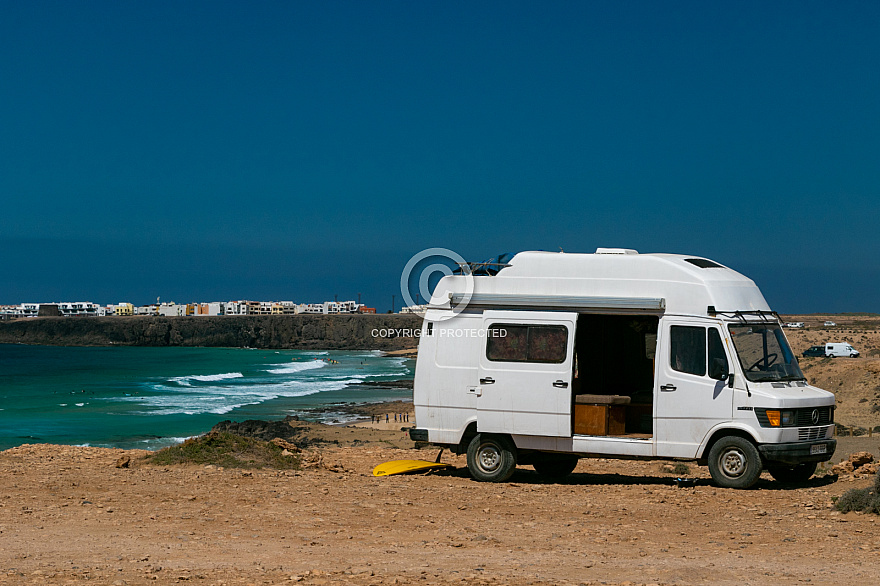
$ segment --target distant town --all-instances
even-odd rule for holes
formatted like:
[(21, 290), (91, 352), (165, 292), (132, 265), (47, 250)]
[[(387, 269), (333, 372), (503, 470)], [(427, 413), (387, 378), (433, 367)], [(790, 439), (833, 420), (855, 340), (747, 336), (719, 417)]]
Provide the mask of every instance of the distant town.
[[(353, 314), (376, 314), (376, 309), (354, 301), (326, 301), (322, 303), (297, 304), (291, 301), (253, 301), (247, 300), (220, 302), (189, 303), (161, 302), (154, 304), (137, 306), (127, 302), (105, 305), (89, 302), (26, 303), (15, 305), (0, 305), (0, 319), (4, 320), (35, 317), (93, 317), (116, 316), (214, 316), (237, 315)], [(425, 305), (415, 305), (403, 308), (397, 313), (424, 313)]]

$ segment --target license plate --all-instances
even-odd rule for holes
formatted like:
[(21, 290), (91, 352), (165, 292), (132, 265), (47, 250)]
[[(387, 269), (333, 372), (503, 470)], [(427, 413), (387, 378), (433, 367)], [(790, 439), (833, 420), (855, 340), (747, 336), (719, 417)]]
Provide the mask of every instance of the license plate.
[(827, 444), (817, 444), (810, 447), (810, 455), (822, 454), (827, 453)]

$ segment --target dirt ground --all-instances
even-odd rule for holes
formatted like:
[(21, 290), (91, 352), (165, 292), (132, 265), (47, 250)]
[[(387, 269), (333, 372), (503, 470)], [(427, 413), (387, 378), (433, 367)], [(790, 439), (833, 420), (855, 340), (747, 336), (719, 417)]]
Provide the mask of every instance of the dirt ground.
[[(764, 476), (754, 490), (741, 491), (712, 487), (705, 469), (690, 465), (694, 486), (679, 482), (658, 463), (584, 459), (565, 481), (549, 481), (523, 466), (506, 484), (477, 483), (468, 477), (463, 456), (442, 455), (455, 468), (428, 474), (375, 478), (370, 472), (378, 463), (396, 459), (434, 459), (437, 451), (393, 448), (388, 444), (406, 442), (404, 432), (341, 428), (338, 435), (370, 433), (372, 438), (359, 445), (322, 448), (325, 466), (296, 472), (248, 471), (189, 465), (161, 467), (140, 462), (143, 452), (64, 446), (22, 446), (0, 453), (0, 584), (340, 584), (808, 584), (872, 583), (880, 573), (880, 516), (832, 512), (830, 499), (851, 488), (869, 486), (873, 477), (819, 477), (795, 488), (786, 488)], [(123, 453), (133, 457), (130, 469), (114, 467)], [(873, 439), (873, 454), (880, 454), (880, 439)], [(867, 437), (841, 441), (866, 442)]]
[[(523, 466), (504, 484), (477, 483), (468, 477), (464, 459), (444, 452), (442, 460), (455, 468), (426, 474), (375, 478), (370, 471), (381, 462), (398, 459), (435, 459), (437, 450), (416, 450), (400, 427), (413, 424), (392, 421), (409, 405), (379, 406), (374, 414), (390, 413), (391, 421), (344, 427), (305, 423), (302, 432), (324, 444), (307, 451), (321, 455), (325, 465), (296, 472), (248, 471), (199, 466), (153, 466), (140, 460), (144, 452), (64, 446), (22, 446), (0, 453), (0, 584), (321, 584), (808, 584), (875, 583), (880, 573), (880, 516), (833, 512), (831, 500), (849, 489), (870, 486), (874, 477), (821, 476), (795, 487), (778, 484), (765, 474), (754, 490), (740, 491), (713, 487), (706, 469), (690, 464), (689, 474), (673, 473), (662, 463), (602, 459), (582, 460), (574, 473), (563, 481), (547, 480)], [(837, 422), (868, 428), (880, 423), (880, 318), (827, 316), (839, 325), (825, 328), (823, 316), (785, 316), (784, 321), (806, 321), (806, 330), (786, 330), (796, 353), (824, 341), (850, 341), (866, 358), (800, 360), (810, 382), (837, 394)], [(835, 463), (858, 450), (880, 455), (880, 433), (869, 437), (840, 437)], [(131, 468), (115, 468), (121, 454), (132, 457)]]

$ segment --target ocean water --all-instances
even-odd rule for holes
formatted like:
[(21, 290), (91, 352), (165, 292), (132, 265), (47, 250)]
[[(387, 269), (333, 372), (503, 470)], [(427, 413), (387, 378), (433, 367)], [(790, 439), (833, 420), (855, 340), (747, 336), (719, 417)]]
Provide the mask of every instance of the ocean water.
[(290, 414), (327, 422), (343, 422), (352, 417), (333, 408), (341, 404), (411, 399), (411, 389), (380, 389), (361, 384), (368, 381), (388, 381), (413, 378), (413, 360), (367, 351), (309, 351), (214, 348), (61, 347), (14, 345), (0, 345), (0, 450), (26, 443), (49, 443), (128, 448), (158, 449), (209, 430), (214, 424), (225, 419), (278, 419)]

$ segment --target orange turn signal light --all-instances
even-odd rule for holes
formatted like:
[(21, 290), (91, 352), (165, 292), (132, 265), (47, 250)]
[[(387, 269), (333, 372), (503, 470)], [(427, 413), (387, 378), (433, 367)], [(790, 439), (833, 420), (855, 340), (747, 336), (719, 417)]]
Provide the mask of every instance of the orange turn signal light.
[(771, 426), (775, 427), (779, 427), (781, 424), (781, 412), (777, 410), (766, 410), (766, 416)]

